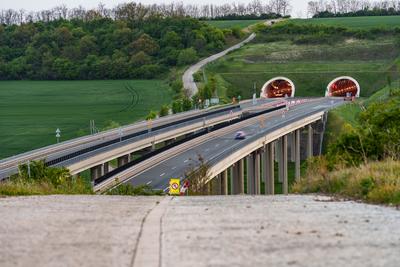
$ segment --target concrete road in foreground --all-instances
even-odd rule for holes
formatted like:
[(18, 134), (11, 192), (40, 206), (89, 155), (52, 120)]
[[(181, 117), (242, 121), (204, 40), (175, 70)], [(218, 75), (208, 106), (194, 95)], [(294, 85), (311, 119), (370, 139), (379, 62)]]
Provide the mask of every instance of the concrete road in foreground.
[(0, 266), (188, 266), (375, 266), (400, 266), (400, 211), (390, 208), (350, 202), (336, 202), (327, 197), (315, 196), (279, 196), (177, 197), (127, 197), (93, 196), (49, 196), (41, 197), (0, 198)]

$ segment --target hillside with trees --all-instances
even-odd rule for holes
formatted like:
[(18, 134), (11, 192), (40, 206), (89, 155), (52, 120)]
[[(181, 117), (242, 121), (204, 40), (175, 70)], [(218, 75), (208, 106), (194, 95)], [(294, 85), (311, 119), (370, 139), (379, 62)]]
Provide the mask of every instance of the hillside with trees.
[(129, 15), (125, 18), (114, 20), (109, 18), (97, 17), (90, 20), (74, 19), (68, 20), (62, 19), (46, 22), (31, 22), (18, 25), (0, 26), (0, 79), (9, 80), (29, 79), (42, 80), (102, 79), (153, 78), (168, 71), (169, 67), (189, 64), (195, 61), (200, 57), (222, 49), (225, 43), (225, 39), (231, 32), (224, 32), (190, 17), (164, 17), (153, 15), (143, 18)]

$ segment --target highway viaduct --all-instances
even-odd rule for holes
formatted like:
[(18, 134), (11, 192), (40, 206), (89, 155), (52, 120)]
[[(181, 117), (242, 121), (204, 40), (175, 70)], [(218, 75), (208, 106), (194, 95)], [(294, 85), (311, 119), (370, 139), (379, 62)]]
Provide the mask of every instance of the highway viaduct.
[[(301, 148), (305, 151), (306, 158), (314, 155), (313, 142), (315, 128), (318, 123), (326, 120), (326, 111), (343, 103), (343, 98), (318, 98), (316, 99), (288, 99), (289, 110), (278, 110), (271, 113), (264, 114), (194, 139), (174, 147), (140, 163), (109, 177), (106, 181), (96, 184), (95, 191), (103, 192), (121, 183), (129, 183), (135, 186), (147, 184), (156, 189), (168, 191), (169, 178), (179, 178), (184, 179), (188, 170), (192, 167), (198, 167), (197, 156), (201, 155), (210, 167), (205, 182), (217, 194), (228, 194), (228, 187), (231, 194), (261, 194), (261, 180), (264, 181), (266, 194), (274, 194), (274, 161), (278, 161), (279, 171), (279, 180), (283, 185), (283, 193), (288, 193), (288, 158), (295, 163), (295, 175), (297, 180), (300, 176)], [(234, 140), (234, 133), (239, 130), (244, 130), (248, 136), (245, 140)], [(301, 135), (302, 131), (304, 135), (301, 147)]]
[[(175, 177), (184, 179), (190, 164), (197, 165), (193, 161), (200, 153), (211, 164), (206, 183), (218, 189), (218, 193), (225, 194), (229, 176), (231, 193), (236, 194), (247, 193), (260, 194), (260, 176), (265, 182), (267, 193), (274, 193), (273, 186), (274, 175), (272, 166), (275, 159), (279, 164), (279, 179), (283, 184), (283, 192), (288, 193), (287, 160), (288, 152), (287, 148), (289, 143), (291, 159), (296, 162), (296, 179), (300, 174), (300, 129), (307, 128), (307, 155), (312, 156), (313, 123), (324, 119), (327, 110), (343, 102), (342, 98), (317, 98), (311, 99), (289, 98), (287, 99), (270, 99), (260, 100), (255, 104), (246, 101), (240, 106), (230, 106), (213, 110), (190, 112), (156, 120), (151, 132), (147, 123), (143, 122), (124, 127), (125, 137), (120, 136), (120, 130), (114, 130), (74, 140), (26, 153), (0, 161), (0, 180), (18, 171), (18, 164), (24, 163), (28, 160), (47, 159), (51, 166), (63, 166), (68, 168), (73, 176), (89, 168), (96, 192), (103, 192), (114, 186), (116, 182), (128, 182), (134, 185), (148, 184), (155, 189), (166, 190), (169, 179)], [(135, 162), (131, 159), (131, 153), (154, 147), (156, 143), (167, 145), (167, 149), (152, 154), (146, 159)], [(249, 135), (246, 139), (238, 142), (233, 137), (237, 130), (243, 130)], [(245, 112), (254, 112), (254, 117), (230, 125), (230, 121), (239, 119)], [(109, 161), (117, 159), (117, 173), (106, 176), (110, 170)], [(209, 130), (224, 123), (228, 123), (221, 129)], [(182, 142), (173, 141), (178, 137), (184, 137)], [(279, 110), (271, 113), (265, 112), (274, 108)], [(288, 106), (288, 110), (283, 113), (282, 108)], [(245, 174), (248, 179), (245, 187)], [(171, 165), (165, 167), (166, 162)]]
[[(80, 138), (35, 150), (5, 159), (0, 161), (0, 180), (8, 177), (14, 174), (18, 173), (18, 165), (22, 164), (26, 164), (34, 160), (45, 160), (48, 166), (67, 167), (72, 175), (76, 175), (86, 170), (90, 170), (92, 179), (95, 180), (107, 173), (110, 169), (109, 162), (116, 159), (118, 167), (122, 166), (131, 161), (131, 155), (135, 152), (146, 153), (158, 144), (162, 146), (166, 144), (174, 143), (176, 139), (184, 138), (188, 138), (195, 133), (208, 130), (216, 125), (233, 120), (241, 116), (243, 111), (251, 109), (263, 108), (262, 104), (255, 108), (249, 101), (245, 101), (240, 105), (230, 105), (215, 109), (200, 110), (187, 112), (158, 119), (150, 123), (145, 121), (133, 124), (125, 127)], [(282, 104), (282, 100), (265, 100), (259, 104), (278, 103)]]

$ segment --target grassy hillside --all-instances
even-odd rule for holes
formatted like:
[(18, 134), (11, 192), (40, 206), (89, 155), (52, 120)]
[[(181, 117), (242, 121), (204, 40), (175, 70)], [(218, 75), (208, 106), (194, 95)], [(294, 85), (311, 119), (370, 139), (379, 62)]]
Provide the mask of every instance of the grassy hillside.
[(1, 101), (0, 110), (0, 159), (9, 156), (36, 148), (55, 143), (55, 132), (56, 128), (61, 128), (61, 140), (66, 140), (71, 138), (89, 134), (89, 121), (94, 120), (99, 130), (108, 127), (113, 120), (113, 125), (130, 123), (143, 118), (148, 114), (149, 110), (158, 110), (162, 104), (169, 104), (172, 98), (172, 93), (164, 82), (157, 80), (120, 80), (118, 81), (14, 81), (0, 82), (0, 97)]
[(352, 76), (359, 81), (362, 88), (361, 96), (370, 96), (378, 89), (386, 85), (388, 76), (397, 77), (398, 71), (394, 59), (399, 56), (399, 50), (396, 46), (395, 41), (391, 36), (377, 42), (373, 40), (360, 40), (348, 38), (344, 43), (334, 45), (324, 44), (302, 44), (298, 45), (288, 40), (262, 42), (250, 44), (207, 67), (208, 75), (215, 74), (226, 82), (227, 92), (228, 97), (240, 95), (245, 98), (249, 98), (253, 91), (253, 85), (256, 81), (258, 94), (265, 81), (277, 76), (286, 76), (296, 84), (296, 96), (323, 96), (329, 82), (339, 76), (345, 75)]
[(217, 21), (219, 20), (216, 20), (212, 21), (206, 21), (208, 24), (221, 29), (228, 28), (236, 27), (237, 26), (243, 29), (251, 25), (261, 22), (263, 20), (223, 20)]
[(322, 24), (332, 26), (342, 26), (352, 28), (361, 29), (379, 27), (400, 27), (400, 16), (375, 16), (373, 17), (355, 17), (333, 18), (329, 18), (307, 19), (296, 19), (289, 21), (299, 24)]

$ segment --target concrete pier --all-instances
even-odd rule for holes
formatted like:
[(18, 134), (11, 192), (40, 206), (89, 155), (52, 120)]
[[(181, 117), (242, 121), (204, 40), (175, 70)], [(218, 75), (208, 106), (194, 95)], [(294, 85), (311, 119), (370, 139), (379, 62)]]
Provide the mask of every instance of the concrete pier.
[(281, 179), (283, 183), (283, 194), (288, 194), (288, 166), (287, 147), (287, 135), (286, 135), (281, 138), (281, 162), (282, 167), (280, 168), (281, 170), (281, 175), (282, 175)]
[(90, 169), (91, 181), (93, 182), (99, 178), (103, 175), (103, 164), (95, 166)]
[(226, 170), (224, 171), (220, 174), (221, 195), (228, 195), (228, 170)]
[(273, 195), (274, 193), (274, 163), (275, 165), (274, 158), (274, 144), (270, 143), (265, 146), (264, 157), (265, 161), (263, 162), (264, 166), (265, 193), (268, 195)]
[(233, 195), (240, 194), (244, 194), (244, 159), (240, 159), (233, 167), (232, 180), (232, 193)]
[(120, 167), (128, 163), (129, 163), (130, 159), (130, 154), (126, 155), (125, 155), (118, 158), (117, 161), (118, 167)]
[(313, 128), (311, 124), (309, 124), (307, 128), (308, 128), (307, 137), (307, 158), (311, 158), (313, 155)]
[(300, 167), (301, 163), (300, 150), (300, 130), (296, 130), (294, 135), (295, 137), (295, 179), (297, 182), (300, 178)]

